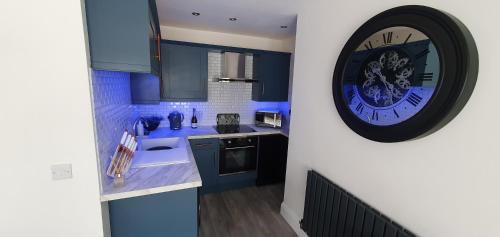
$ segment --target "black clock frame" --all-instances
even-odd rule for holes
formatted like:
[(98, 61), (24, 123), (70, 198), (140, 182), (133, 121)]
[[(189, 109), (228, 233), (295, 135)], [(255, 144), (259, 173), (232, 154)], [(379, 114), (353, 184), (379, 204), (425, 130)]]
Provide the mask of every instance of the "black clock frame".
[[(462, 109), (470, 97), (476, 84), (479, 62), (477, 49), (473, 37), (466, 27), (458, 19), (444, 12), (425, 6), (410, 5), (393, 8), (383, 12), (370, 19), (364, 24), (351, 36), (341, 52), (335, 67), (332, 84), (333, 98), (337, 109), (344, 122), (355, 132), (368, 139), (381, 142), (398, 142), (423, 137), (440, 129), (455, 117)], [(346, 103), (342, 88), (346, 66), (349, 61), (351, 54), (366, 38), (383, 29), (396, 26), (404, 26), (413, 28), (420, 31), (429, 37), (436, 47), (440, 60), (440, 70), (439, 81), (434, 93), (427, 104), (419, 112), (409, 119), (397, 124), (386, 126), (378, 126), (369, 124), (363, 121), (350, 111)]]

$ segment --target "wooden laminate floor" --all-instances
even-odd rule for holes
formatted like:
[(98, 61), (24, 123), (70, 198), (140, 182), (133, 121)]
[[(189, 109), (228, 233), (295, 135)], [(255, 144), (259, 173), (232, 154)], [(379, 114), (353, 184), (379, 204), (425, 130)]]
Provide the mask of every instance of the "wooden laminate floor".
[(280, 237), (297, 236), (280, 214), (280, 207), (283, 197), (283, 184), (258, 187), (251, 187), (219, 193), (209, 194), (204, 195), (200, 197), (201, 207), (200, 215), (201, 217), (200, 230), (200, 237)]

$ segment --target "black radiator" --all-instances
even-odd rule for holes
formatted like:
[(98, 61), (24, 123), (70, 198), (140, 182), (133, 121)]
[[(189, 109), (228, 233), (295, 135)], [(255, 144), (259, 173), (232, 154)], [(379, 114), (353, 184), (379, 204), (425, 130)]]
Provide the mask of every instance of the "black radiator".
[(382, 214), (343, 189), (313, 170), (308, 171), (306, 192), (303, 218), (300, 224), (302, 229), (311, 237), (411, 237), (416, 236)]

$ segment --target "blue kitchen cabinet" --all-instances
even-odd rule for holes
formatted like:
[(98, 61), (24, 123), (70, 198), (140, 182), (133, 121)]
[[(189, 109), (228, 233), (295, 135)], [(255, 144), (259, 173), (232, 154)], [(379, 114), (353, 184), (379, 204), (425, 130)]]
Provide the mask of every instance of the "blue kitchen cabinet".
[(256, 183), (258, 185), (265, 185), (277, 183), (285, 183), (287, 161), (288, 143), (288, 137), (281, 134), (274, 134), (272, 135), (264, 135), (259, 137), (259, 148), (258, 173)]
[(159, 19), (155, 0), (148, 0), (149, 4), (149, 23), (148, 36), (150, 53), (149, 56), (149, 60), (152, 69), (152, 73), (158, 76), (161, 76), (161, 33)]
[(253, 54), (254, 63), (253, 72), (253, 78), (259, 81), (253, 84), (252, 89), (252, 100), (257, 101), (288, 101), (289, 69), (290, 71), (290, 54), (286, 53), (272, 52), (260, 51)]
[(218, 167), (219, 149), (219, 138), (211, 138), (209, 139), (196, 139), (190, 140), (190, 145), (199, 170), (202, 181), (202, 186), (200, 189), (200, 194), (210, 193), (217, 190)]
[(194, 237), (198, 237), (198, 218), (199, 202), (197, 188), (186, 189), (144, 196), (115, 200), (109, 202), (109, 208), (111, 231), (111, 237), (136, 237), (140, 236), (155, 237), (173, 236)]
[(208, 52), (207, 48), (201, 47), (165, 43), (161, 43), (161, 50), (163, 56), (164, 54), (164, 59), (162, 62), (162, 82), (161, 99), (164, 101), (207, 101), (208, 93)]
[(151, 73), (160, 76), (160, 42), (161, 38), (155, 0), (144, 0), (140, 1), (134, 0), (85, 0), (87, 28), (89, 40), (91, 63), (91, 68), (99, 70), (124, 71), (129, 72)]
[(146, 73), (130, 73), (130, 82), (131, 96), (132, 104), (158, 104), (160, 101), (160, 78), (152, 74)]

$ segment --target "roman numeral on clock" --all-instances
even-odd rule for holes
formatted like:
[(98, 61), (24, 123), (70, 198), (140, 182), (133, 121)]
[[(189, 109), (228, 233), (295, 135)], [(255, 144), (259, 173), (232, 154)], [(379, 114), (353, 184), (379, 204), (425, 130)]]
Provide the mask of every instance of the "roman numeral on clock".
[(357, 108), (356, 106), (356, 111), (360, 113), (362, 113), (364, 108), (364, 105), (362, 103), (358, 103)]
[(374, 49), (373, 48), (371, 41), (368, 41), (368, 44), (364, 44), (365, 48), (368, 50)]
[(422, 57), (427, 55), (430, 51), (429, 49), (426, 49), (422, 51), (415, 55), (416, 58), (418, 59)]
[(418, 74), (417, 75), (417, 79), (421, 81), (431, 81), (433, 78), (433, 73), (420, 73)]
[(423, 98), (418, 95), (414, 93), (410, 94), (409, 96), (406, 100), (411, 104), (416, 107), (422, 100)]
[(394, 108), (393, 111), (396, 117), (399, 118), (400, 117), (396, 110)]
[(387, 32), (389, 33), (385, 33), (384, 32), (383, 37), (384, 44), (388, 44), (392, 43), (392, 38), (393, 32)]
[(403, 44), (406, 44), (409, 40), (412, 35), (411, 32), (406, 39)]
[(374, 120), (378, 120), (379, 118), (379, 116), (378, 111), (374, 110), (373, 110), (371, 119)]
[(352, 102), (355, 96), (355, 94), (353, 90), (350, 90), (348, 93), (348, 100), (349, 104), (352, 104)]

